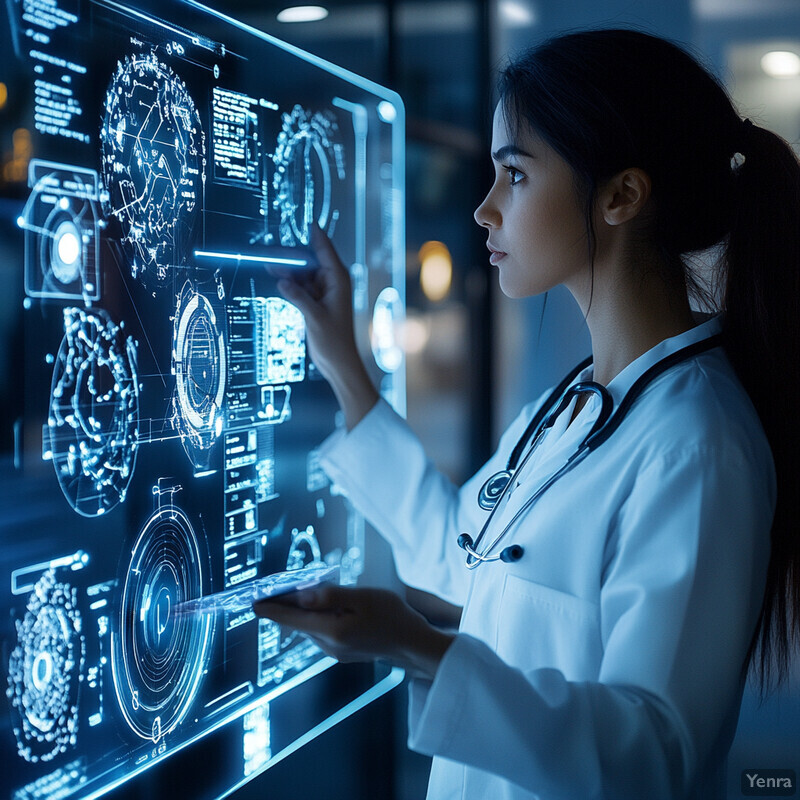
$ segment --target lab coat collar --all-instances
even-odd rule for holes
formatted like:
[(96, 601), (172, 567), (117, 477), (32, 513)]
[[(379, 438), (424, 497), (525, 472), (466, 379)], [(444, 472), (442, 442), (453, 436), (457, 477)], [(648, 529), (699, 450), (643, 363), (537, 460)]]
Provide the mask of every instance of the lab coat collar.
[[(652, 366), (680, 349), (718, 334), (722, 331), (722, 314), (718, 314), (686, 331), (673, 337), (665, 339), (637, 358), (629, 364), (608, 383), (607, 388), (613, 399), (615, 409), (639, 377)], [(593, 379), (593, 364), (589, 366), (579, 374), (575, 382)]]

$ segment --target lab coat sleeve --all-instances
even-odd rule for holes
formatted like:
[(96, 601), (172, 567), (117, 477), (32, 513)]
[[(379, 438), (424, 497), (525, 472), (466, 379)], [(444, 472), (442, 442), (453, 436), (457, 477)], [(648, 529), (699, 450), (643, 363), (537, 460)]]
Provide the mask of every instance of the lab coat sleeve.
[(486, 512), (480, 510), (477, 503), (478, 490), (487, 477), (505, 466), (509, 455), (537, 406), (535, 402), (526, 406), (501, 439), (497, 451), (482, 469), (459, 489), (433, 465), (419, 440), (402, 418), (382, 398), (350, 432), (336, 431), (320, 446), (320, 461), (328, 476), (348, 497), (355, 507), (391, 545), (399, 577), (407, 585), (430, 592), (458, 606), (464, 604), (471, 574), (465, 566), (465, 553), (456, 543), (462, 532), (468, 532), (474, 537), (484, 521)]
[(527, 672), (509, 667), (484, 643), (460, 633), (443, 658), (433, 682), (415, 681), (411, 690), (409, 745), (414, 749), (490, 771), (548, 800), (639, 798), (671, 800), (693, 796), (698, 769), (716, 746), (723, 719), (737, 707), (741, 689), (740, 671), (763, 594), (775, 487), (730, 453), (694, 454), (665, 456), (640, 474), (609, 539), (608, 564), (603, 576), (600, 608), (603, 656), (597, 681), (569, 682), (557, 668), (539, 668)]

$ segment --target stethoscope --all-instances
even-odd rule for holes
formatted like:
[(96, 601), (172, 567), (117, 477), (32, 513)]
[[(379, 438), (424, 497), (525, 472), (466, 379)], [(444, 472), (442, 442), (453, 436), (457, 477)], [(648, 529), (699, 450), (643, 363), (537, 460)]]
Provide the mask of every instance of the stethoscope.
[[(654, 380), (675, 365), (722, 344), (722, 334), (716, 334), (708, 338), (685, 347), (660, 360), (644, 372), (633, 384), (614, 411), (613, 399), (605, 387), (593, 381), (585, 381), (572, 385), (573, 381), (591, 362), (591, 356), (580, 363), (552, 392), (536, 413), (512, 451), (505, 469), (496, 472), (487, 479), (479, 491), (478, 502), (480, 508), (490, 512), (475, 542), (468, 533), (462, 533), (458, 538), (458, 545), (467, 552), (466, 567), (473, 570), (481, 563), (499, 560), (508, 563), (520, 560), (525, 550), (518, 543), (508, 546), (498, 553), (489, 555), (518, 520), (549, 487), (608, 439), (621, 424), (634, 402)], [(550, 429), (574, 398), (579, 398), (583, 395), (598, 396), (601, 405), (599, 414), (576, 450), (559, 469), (544, 482), (525, 502), (505, 525), (490, 544), (480, 552), (479, 547), (491, 524), (496, 510), (510, 491), (515, 478), (529, 461), (546, 431)]]

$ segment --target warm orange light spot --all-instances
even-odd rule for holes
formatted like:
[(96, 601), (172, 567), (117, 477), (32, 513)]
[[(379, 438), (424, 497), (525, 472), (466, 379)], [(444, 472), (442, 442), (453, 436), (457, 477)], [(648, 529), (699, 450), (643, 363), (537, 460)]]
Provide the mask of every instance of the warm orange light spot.
[(453, 271), (452, 264), (452, 258), (449, 250), (445, 244), (439, 241), (432, 240), (424, 243), (420, 249), (418, 254), (421, 265), (420, 278), (421, 287), (426, 297), (433, 302), (439, 302), (447, 296), (451, 288)]

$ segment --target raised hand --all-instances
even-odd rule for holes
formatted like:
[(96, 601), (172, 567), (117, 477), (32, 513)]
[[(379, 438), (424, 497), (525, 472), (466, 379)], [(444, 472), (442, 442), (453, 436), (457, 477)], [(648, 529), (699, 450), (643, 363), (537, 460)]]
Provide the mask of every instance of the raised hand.
[(311, 243), (320, 266), (310, 275), (284, 275), (278, 282), (278, 289), (285, 298), (299, 309), (304, 315), (310, 354), (316, 366), (331, 385), (343, 411), (348, 430), (353, 428), (373, 406), (379, 397), (367, 373), (359, 354), (354, 335), (351, 280), (349, 274), (327, 236), (315, 225)]

